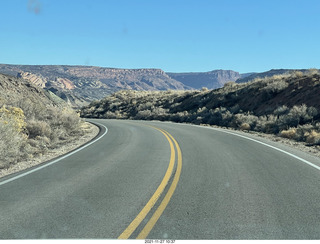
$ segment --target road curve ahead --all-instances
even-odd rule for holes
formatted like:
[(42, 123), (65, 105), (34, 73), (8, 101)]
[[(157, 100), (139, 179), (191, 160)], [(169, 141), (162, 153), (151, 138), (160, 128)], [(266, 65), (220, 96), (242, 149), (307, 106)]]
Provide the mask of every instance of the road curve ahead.
[(65, 239), (69, 238), (82, 239), (125, 239), (129, 238), (150, 239), (320, 239), (320, 159), (276, 143), (235, 132), (218, 129), (172, 123), (110, 120), (93, 120), (108, 128), (107, 133), (95, 142), (69, 156), (17, 174), (5, 177), (0, 180), (0, 239)]

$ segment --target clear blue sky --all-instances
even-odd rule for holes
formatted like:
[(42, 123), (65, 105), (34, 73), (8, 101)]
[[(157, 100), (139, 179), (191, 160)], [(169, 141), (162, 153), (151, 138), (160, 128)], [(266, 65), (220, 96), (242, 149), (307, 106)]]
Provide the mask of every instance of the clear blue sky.
[(0, 0), (0, 63), (15, 64), (55, 64), (88, 65), (121, 68), (160, 68), (168, 72), (187, 72), (208, 71), (216, 69), (231, 69), (242, 73), (264, 71), (274, 68), (320, 68), (320, 0), (254, 0), (250, 1), (240, 0), (94, 0), (83, 1), (79, 0)]

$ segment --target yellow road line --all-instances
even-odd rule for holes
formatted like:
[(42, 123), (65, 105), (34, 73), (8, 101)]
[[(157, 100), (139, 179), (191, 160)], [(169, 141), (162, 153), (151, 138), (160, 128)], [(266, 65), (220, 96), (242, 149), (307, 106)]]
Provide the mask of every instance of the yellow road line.
[(144, 228), (137, 237), (137, 239), (146, 239), (146, 238), (162, 214), (169, 202), (176, 188), (181, 174), (182, 164), (182, 155), (181, 150), (176, 140), (167, 132), (166, 132), (170, 138), (171, 138), (175, 145), (177, 150), (178, 159), (177, 168), (173, 181), (168, 191), (163, 200), (153, 215), (145, 226)]
[(148, 202), (137, 216), (123, 232), (118, 238), (119, 239), (126, 239), (130, 237), (130, 236), (136, 229), (150, 211), (157, 201), (168, 183), (173, 171), (175, 160), (175, 152), (173, 144), (171, 140), (168, 135), (161, 130), (155, 127), (151, 127), (155, 129), (156, 129), (162, 133), (163, 133), (165, 137), (166, 137), (170, 145), (171, 154), (168, 168), (162, 181), (153, 195)]

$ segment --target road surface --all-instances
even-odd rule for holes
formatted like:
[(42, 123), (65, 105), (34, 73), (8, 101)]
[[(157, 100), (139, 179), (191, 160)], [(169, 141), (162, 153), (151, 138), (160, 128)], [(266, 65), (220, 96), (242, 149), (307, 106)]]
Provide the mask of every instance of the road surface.
[(320, 239), (320, 159), (276, 143), (253, 137), (242, 133), (181, 124), (154, 122), (103, 120), (92, 120), (104, 126), (98, 139), (86, 147), (60, 160), (55, 160), (23, 172), (2, 178), (0, 182), (0, 239), (53, 239), (84, 238), (115, 239), (119, 238), (162, 239)]

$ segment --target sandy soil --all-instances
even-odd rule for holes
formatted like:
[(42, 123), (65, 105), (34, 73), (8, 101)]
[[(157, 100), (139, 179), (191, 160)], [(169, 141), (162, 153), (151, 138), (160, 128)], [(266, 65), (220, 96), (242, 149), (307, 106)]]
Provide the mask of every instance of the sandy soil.
[(87, 142), (91, 140), (98, 134), (99, 130), (100, 129), (96, 126), (86, 122), (83, 126), (83, 128), (86, 132), (84, 136), (76, 138), (74, 138), (67, 143), (58, 148), (51, 150), (47, 153), (46, 154), (35, 157), (29, 160), (20, 162), (6, 169), (1, 169), (0, 172), (0, 177), (2, 177), (10, 174), (15, 173), (39, 164), (50, 160), (67, 153), (79, 147)]

